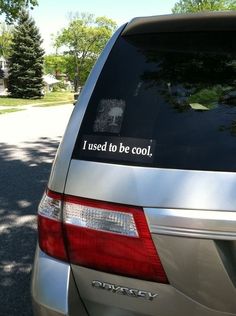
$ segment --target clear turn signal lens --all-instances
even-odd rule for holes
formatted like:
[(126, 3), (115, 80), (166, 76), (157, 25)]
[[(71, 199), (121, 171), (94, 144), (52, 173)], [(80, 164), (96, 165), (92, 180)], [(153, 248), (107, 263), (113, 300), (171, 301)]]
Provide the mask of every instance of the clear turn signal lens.
[(132, 214), (119, 211), (116, 212), (108, 210), (80, 204), (74, 204), (67, 201), (64, 205), (64, 211), (63, 209), (64, 217), (64, 221), (66, 224), (70, 224), (86, 228), (94, 229), (94, 230), (107, 232), (119, 234), (126, 236), (138, 237), (138, 233), (133, 216)]
[(60, 221), (61, 219), (61, 195), (56, 193), (50, 192), (46, 192), (48, 193), (44, 193), (38, 208), (38, 214), (40, 215), (51, 219)]

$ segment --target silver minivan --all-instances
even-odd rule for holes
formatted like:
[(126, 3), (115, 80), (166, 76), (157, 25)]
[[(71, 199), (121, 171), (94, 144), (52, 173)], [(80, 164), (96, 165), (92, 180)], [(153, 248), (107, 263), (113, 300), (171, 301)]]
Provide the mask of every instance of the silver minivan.
[(38, 213), (38, 242), (32, 279), (32, 296), (35, 315), (42, 316), (204, 316), (236, 316), (236, 310), (236, 13), (225, 12), (182, 15), (173, 15), (136, 18), (116, 32), (101, 55), (80, 95), (57, 153), (53, 166), (47, 189), (40, 203)]

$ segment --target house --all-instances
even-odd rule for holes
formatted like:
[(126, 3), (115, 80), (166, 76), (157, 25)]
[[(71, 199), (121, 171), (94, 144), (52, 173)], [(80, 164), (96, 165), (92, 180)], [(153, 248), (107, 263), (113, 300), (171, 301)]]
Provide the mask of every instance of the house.
[(0, 95), (7, 95), (8, 93), (7, 89), (8, 85), (8, 68), (7, 61), (2, 55), (0, 58)]
[(43, 76), (43, 80), (45, 87), (46, 92), (48, 92), (52, 91), (53, 85), (57, 84), (59, 81), (60, 83), (60, 81), (56, 79), (53, 75), (49, 74)]

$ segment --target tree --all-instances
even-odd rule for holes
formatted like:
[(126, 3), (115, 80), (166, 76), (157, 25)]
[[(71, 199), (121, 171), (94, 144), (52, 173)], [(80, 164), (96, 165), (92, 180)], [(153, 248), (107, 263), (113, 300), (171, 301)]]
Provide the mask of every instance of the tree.
[(68, 69), (68, 60), (67, 56), (55, 54), (51, 54), (44, 57), (44, 72), (47, 74), (51, 74), (55, 76), (56, 78), (61, 74), (65, 74), (68, 76), (69, 76)]
[(0, 24), (0, 56), (3, 56), (6, 60), (10, 55), (11, 48), (13, 36), (12, 30), (12, 26), (9, 26), (3, 22), (1, 23)]
[(74, 77), (75, 91), (77, 91), (79, 87), (84, 81), (86, 76), (84, 74), (89, 72), (104, 47), (106, 43), (111, 36), (116, 27), (116, 23), (112, 20), (106, 17), (99, 17), (95, 18), (93, 14), (81, 13), (83, 14), (78, 14), (72, 17), (68, 27), (64, 28), (60, 34), (56, 37), (55, 41), (55, 45), (57, 48), (64, 47), (68, 48), (65, 54), (73, 56), (74, 60)]
[(43, 58), (44, 52), (40, 45), (42, 42), (41, 37), (33, 19), (29, 15), (28, 11), (22, 11), (19, 17), (18, 23), (13, 32), (12, 53), (9, 59), (9, 91), (12, 97), (27, 98), (33, 98), (40, 97), (43, 86), (43, 81), (42, 77), (43, 73)]
[(38, 5), (38, 1), (36, 0), (0, 0), (0, 14), (5, 14), (6, 18), (6, 22), (11, 23), (19, 16), (21, 10), (24, 9), (29, 8), (30, 6), (31, 10), (34, 6)]
[(201, 11), (214, 11), (231, 10), (235, 10), (236, 8), (236, 0), (179, 0), (174, 6), (172, 10), (173, 13), (193, 13)]

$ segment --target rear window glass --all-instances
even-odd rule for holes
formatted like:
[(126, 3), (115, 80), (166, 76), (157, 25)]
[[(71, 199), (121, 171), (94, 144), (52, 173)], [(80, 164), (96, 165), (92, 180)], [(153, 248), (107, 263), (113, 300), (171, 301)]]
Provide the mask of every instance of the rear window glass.
[(124, 37), (119, 38), (113, 48), (99, 78), (85, 114), (74, 150), (73, 158), (77, 159), (113, 163), (163, 168), (205, 170), (236, 171), (236, 45), (234, 32), (200, 33), (187, 33), (152, 34)]

